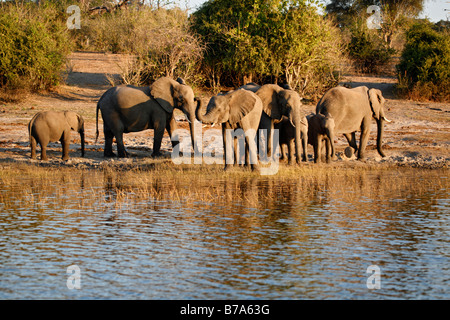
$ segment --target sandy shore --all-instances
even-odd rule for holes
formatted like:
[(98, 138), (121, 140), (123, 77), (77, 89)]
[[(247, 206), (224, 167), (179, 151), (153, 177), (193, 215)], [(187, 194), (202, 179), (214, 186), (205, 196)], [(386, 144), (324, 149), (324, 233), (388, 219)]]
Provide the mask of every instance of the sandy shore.
[[(60, 143), (54, 143), (50, 145), (48, 164), (86, 166), (97, 166), (108, 161), (113, 162), (135, 163), (149, 158), (153, 143), (153, 131), (125, 134), (124, 138), (127, 149), (132, 155), (132, 159), (103, 159), (103, 138), (101, 116), (99, 121), (100, 139), (95, 144), (95, 119), (96, 103), (105, 90), (110, 87), (108, 78), (117, 76), (125, 60), (116, 55), (97, 53), (74, 53), (70, 60), (70, 72), (67, 76), (67, 84), (62, 86), (52, 93), (31, 95), (19, 103), (0, 104), (0, 163), (32, 163), (40, 160), (30, 160), (30, 151), (27, 124), (35, 113), (42, 110), (72, 110), (80, 113), (85, 118), (86, 142), (86, 158), (80, 158), (80, 142), (78, 134), (73, 132), (70, 156), (71, 160), (62, 163)], [(352, 86), (364, 85), (381, 89), (386, 100), (386, 115), (393, 122), (386, 124), (383, 144), (387, 156), (383, 158), (379, 157), (376, 151), (376, 125), (374, 120), (367, 150), (367, 162), (426, 168), (448, 168), (450, 157), (450, 103), (421, 102), (401, 100), (394, 95), (395, 78), (386, 77), (374, 77), (348, 76), (343, 79), (343, 83)], [(350, 161), (358, 161), (353, 159), (347, 159), (342, 153), (348, 145), (344, 137), (338, 136), (336, 140), (337, 159), (334, 165), (346, 165)], [(169, 159), (172, 148), (167, 133), (163, 138), (162, 150)], [(188, 130), (188, 125), (181, 113), (176, 115), (179, 120), (179, 127)], [(315, 105), (308, 104), (304, 106), (306, 113), (314, 112)], [(309, 161), (308, 165), (312, 165), (312, 146), (308, 146)], [(203, 126), (203, 130), (209, 130), (209, 126)]]

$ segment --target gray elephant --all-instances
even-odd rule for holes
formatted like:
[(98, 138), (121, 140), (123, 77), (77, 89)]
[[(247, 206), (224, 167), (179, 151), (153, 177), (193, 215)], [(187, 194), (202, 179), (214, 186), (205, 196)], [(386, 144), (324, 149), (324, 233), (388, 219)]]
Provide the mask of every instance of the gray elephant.
[(62, 145), (62, 160), (69, 160), (69, 152), (71, 133), (72, 129), (80, 134), (81, 144), (81, 154), (84, 158), (85, 139), (84, 126), (84, 120), (82, 116), (72, 111), (43, 111), (35, 114), (28, 124), (29, 137), (31, 149), (31, 158), (36, 160), (36, 148), (39, 143), (41, 147), (41, 160), (47, 160), (47, 147), (48, 143), (53, 142), (60, 141)]
[[(314, 114), (307, 116), (308, 126), (308, 143), (312, 145), (314, 150), (314, 162), (317, 163), (321, 161), (321, 154), (324, 146), (326, 150), (326, 162), (329, 163), (334, 155), (334, 133), (335, 123), (333, 118), (329, 115), (326, 116), (322, 114)], [(325, 145), (322, 143), (325, 142)]]
[(252, 169), (257, 169), (258, 165), (256, 142), (256, 134), (260, 120), (262, 111), (262, 103), (259, 97), (253, 92), (242, 89), (238, 89), (224, 94), (219, 94), (211, 98), (206, 108), (206, 114), (202, 114), (200, 110), (203, 109), (201, 100), (198, 100), (196, 112), (196, 116), (198, 120), (205, 124), (211, 124), (218, 123), (222, 124), (223, 143), (225, 159), (225, 169), (235, 162), (231, 160), (232, 154), (231, 150), (233, 137), (228, 134), (237, 129), (242, 129), (245, 134), (245, 160), (247, 165), (250, 164)]
[[(316, 105), (316, 112), (325, 115), (331, 115), (335, 123), (335, 134), (343, 133), (351, 147), (358, 152), (357, 158), (361, 160), (365, 159), (365, 150), (368, 141), (372, 118), (376, 120), (378, 126), (377, 139), (377, 151), (383, 158), (385, 155), (382, 149), (382, 141), (384, 129), (384, 122), (391, 122), (385, 118), (384, 108), (385, 100), (380, 90), (376, 89), (370, 89), (365, 86), (356, 87), (351, 89), (339, 86), (328, 90)], [(360, 130), (361, 134), (359, 148), (356, 143), (355, 133)]]
[(148, 129), (154, 129), (154, 139), (152, 157), (161, 156), (160, 149), (165, 128), (173, 141), (172, 146), (178, 145), (178, 138), (173, 136), (174, 132), (177, 128), (176, 122), (173, 113), (175, 108), (181, 109), (186, 116), (190, 124), (191, 140), (195, 153), (197, 149), (194, 132), (195, 110), (194, 92), (190, 86), (186, 85), (182, 79), (173, 80), (167, 77), (162, 77), (157, 80), (150, 86), (141, 87), (129, 86), (118, 86), (108, 89), (102, 96), (97, 105), (97, 141), (98, 135), (98, 112), (100, 109), (102, 115), (105, 140), (104, 156), (107, 157), (115, 156), (112, 150), (112, 146), (113, 138), (116, 138), (119, 157), (127, 157), (128, 155), (123, 142), (123, 133), (136, 132)]
[[(297, 128), (293, 126), (290, 120), (286, 116), (282, 116), (281, 120), (274, 120), (274, 129), (279, 129), (279, 143), (281, 155), (280, 159), (283, 160), (287, 158), (288, 159), (288, 163), (292, 163), (294, 160), (294, 153), (296, 132)], [(304, 115), (300, 124), (300, 136), (302, 143), (302, 160), (307, 161), (306, 157), (307, 151), (308, 124), (307, 119)], [(285, 151), (285, 146), (287, 146), (288, 151), (286, 155)], [(276, 148), (276, 144), (274, 147)]]
[(302, 147), (303, 146), (302, 160), (306, 162), (306, 151), (307, 139), (306, 135), (302, 136), (302, 130), (304, 130), (305, 121), (302, 112), (302, 106), (301, 99), (298, 93), (293, 90), (274, 84), (267, 84), (259, 87), (252, 83), (244, 86), (245, 89), (253, 91), (261, 98), (263, 105), (263, 111), (259, 125), (259, 129), (265, 129), (267, 133), (265, 145), (265, 150), (267, 155), (270, 156), (274, 147), (273, 138), (274, 120), (281, 120), (281, 116), (286, 116), (291, 124), (295, 129), (295, 135), (294, 139), (295, 145), (296, 163), (300, 163), (300, 158)]

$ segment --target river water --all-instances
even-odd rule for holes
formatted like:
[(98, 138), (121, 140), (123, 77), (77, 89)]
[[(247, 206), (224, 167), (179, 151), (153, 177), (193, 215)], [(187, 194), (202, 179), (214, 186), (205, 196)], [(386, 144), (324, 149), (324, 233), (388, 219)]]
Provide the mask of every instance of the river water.
[(450, 299), (450, 202), (448, 188), (448, 171), (432, 170), (395, 169), (307, 179), (248, 177), (231, 181), (226, 179), (174, 185), (171, 181), (153, 180), (148, 183), (152, 191), (148, 197), (139, 195), (133, 183), (122, 183), (102, 172), (85, 172), (76, 178), (23, 176), (0, 182), (0, 299)]

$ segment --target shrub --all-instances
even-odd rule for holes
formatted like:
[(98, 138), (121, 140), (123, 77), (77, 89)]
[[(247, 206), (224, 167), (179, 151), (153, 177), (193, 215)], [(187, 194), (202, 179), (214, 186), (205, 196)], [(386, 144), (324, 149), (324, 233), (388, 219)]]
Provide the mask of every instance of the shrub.
[(248, 81), (288, 82), (291, 87), (298, 90), (303, 95), (317, 95), (326, 87), (338, 84), (334, 74), (340, 60), (341, 39), (338, 30), (328, 19), (318, 14), (317, 8), (303, 0), (286, 1), (246, 0), (210, 0), (192, 15), (192, 30), (201, 36), (207, 47), (204, 57), (203, 67), (208, 73), (210, 84), (214, 86), (220, 86), (221, 82), (228, 86), (236, 86)]
[(357, 71), (365, 73), (375, 73), (379, 72), (381, 68), (387, 64), (390, 60), (395, 51), (394, 49), (389, 47), (387, 43), (382, 39), (378, 29), (369, 30), (365, 22), (358, 19), (351, 29), (350, 41), (348, 47), (348, 53)]
[(450, 33), (448, 29), (444, 28), (438, 31), (432, 23), (426, 21), (413, 24), (406, 34), (406, 44), (402, 54), (400, 62), (397, 67), (399, 82), (399, 88), (402, 94), (419, 99), (430, 100), (449, 100), (450, 96)]
[[(167, 10), (162, 8), (154, 10), (146, 5), (137, 10), (131, 8), (84, 19), (84, 23), (78, 36), (78, 44), (80, 48), (101, 51), (106, 51), (114, 53), (125, 53), (134, 55), (137, 59), (129, 62), (122, 75), (122, 80), (127, 83), (138, 85), (149, 82), (162, 76), (175, 77), (179, 76), (192, 83), (197, 72), (197, 65), (202, 56), (202, 48), (198, 40), (188, 32), (188, 24), (187, 13), (177, 8)], [(89, 40), (89, 46), (82, 44)]]
[(39, 7), (33, 3), (11, 4), (2, 4), (2, 13), (0, 17), (0, 65), (0, 87), (10, 89), (27, 89), (32, 90), (47, 89), (58, 84), (61, 79), (61, 69), (65, 64), (66, 57), (70, 51), (71, 45), (65, 22), (57, 18), (59, 13), (52, 4)]

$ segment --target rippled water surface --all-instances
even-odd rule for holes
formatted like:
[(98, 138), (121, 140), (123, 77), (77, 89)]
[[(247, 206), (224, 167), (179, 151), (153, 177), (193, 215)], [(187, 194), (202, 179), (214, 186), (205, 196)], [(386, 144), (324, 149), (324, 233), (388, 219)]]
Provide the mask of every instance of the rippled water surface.
[[(74, 179), (63, 175), (36, 177), (19, 176), (0, 181), (0, 299), (450, 299), (450, 209), (448, 171), (427, 171), (406, 169), (349, 174), (306, 179), (247, 176), (241, 179), (175, 183), (156, 179), (146, 183), (144, 187), (138, 182), (123, 182), (102, 172), (83, 172)], [(72, 265), (80, 267), (80, 289), (69, 289), (67, 268)], [(366, 273), (370, 265), (378, 266), (381, 274)], [(380, 289), (368, 289), (367, 280), (380, 285)]]

